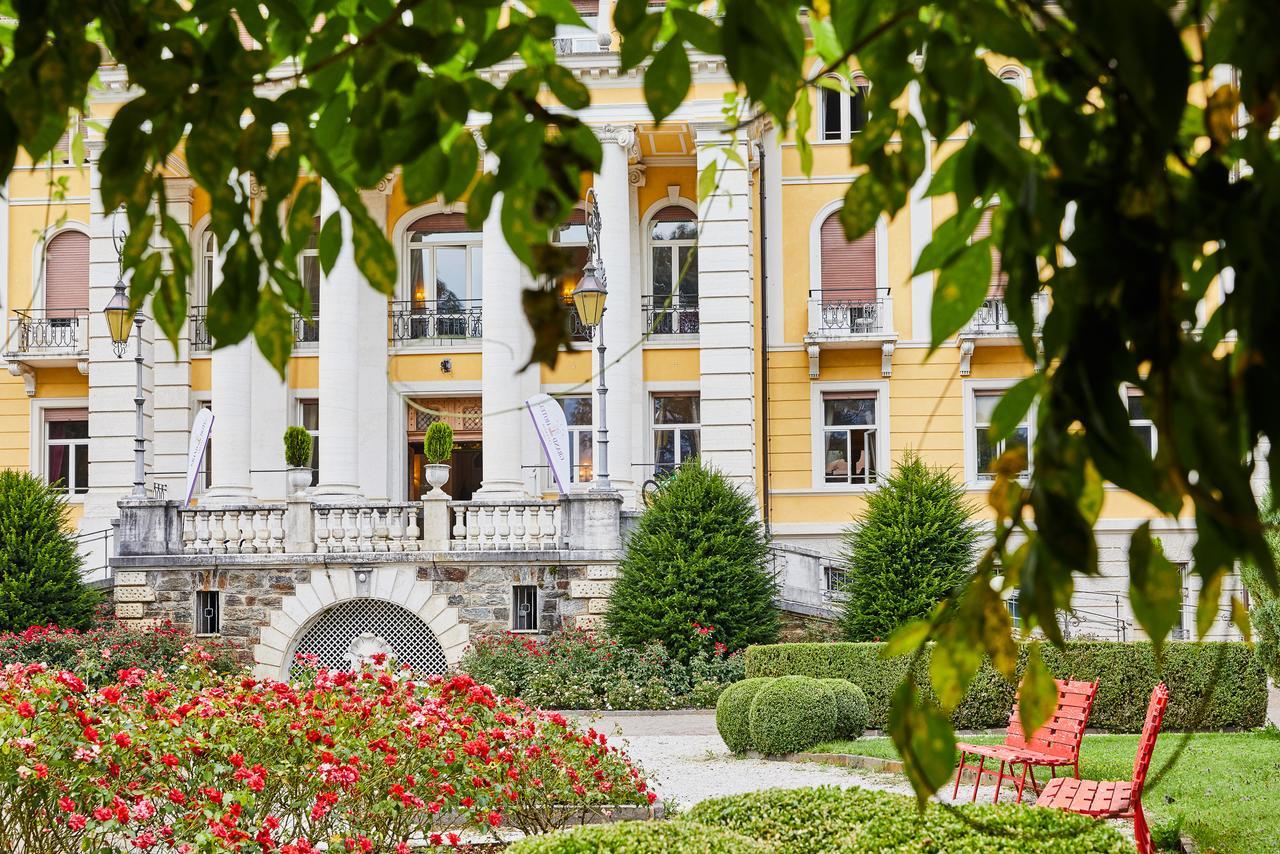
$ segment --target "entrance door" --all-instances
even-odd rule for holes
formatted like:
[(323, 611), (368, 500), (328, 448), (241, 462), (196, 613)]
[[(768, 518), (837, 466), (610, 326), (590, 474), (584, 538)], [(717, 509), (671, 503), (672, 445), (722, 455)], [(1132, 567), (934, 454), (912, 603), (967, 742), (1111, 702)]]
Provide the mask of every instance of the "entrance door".
[(417, 398), (407, 408), (407, 492), (409, 500), (416, 501), (430, 488), (424, 477), (425, 457), (423, 451), (425, 431), (434, 420), (443, 419), (453, 427), (454, 442), (449, 480), (443, 488), (454, 500), (469, 500), (481, 484), (481, 446), (482, 431), (481, 400), (477, 397), (452, 397), (448, 398)]
[[(450, 478), (443, 488), (454, 500), (469, 500), (480, 486), (482, 479), (482, 451), (480, 442), (455, 442), (450, 463)], [(408, 495), (410, 501), (418, 501), (429, 488), (425, 480), (423, 468), (426, 462), (422, 441), (408, 443)]]

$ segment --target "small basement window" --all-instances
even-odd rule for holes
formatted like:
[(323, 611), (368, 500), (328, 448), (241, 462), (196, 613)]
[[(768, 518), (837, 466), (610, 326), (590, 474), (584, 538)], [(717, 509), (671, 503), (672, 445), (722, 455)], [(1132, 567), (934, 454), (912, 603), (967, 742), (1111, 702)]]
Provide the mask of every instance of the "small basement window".
[(512, 631), (538, 631), (538, 602), (537, 587), (533, 585), (515, 585), (512, 589)]
[(196, 635), (215, 635), (220, 634), (220, 593), (216, 591), (196, 591), (195, 631)]

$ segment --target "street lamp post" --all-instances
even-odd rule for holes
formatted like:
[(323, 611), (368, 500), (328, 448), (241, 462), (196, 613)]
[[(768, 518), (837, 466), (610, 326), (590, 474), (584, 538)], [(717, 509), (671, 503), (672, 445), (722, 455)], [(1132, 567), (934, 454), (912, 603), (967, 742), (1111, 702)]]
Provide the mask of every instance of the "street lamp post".
[(593, 475), (591, 491), (612, 491), (608, 470), (607, 387), (605, 376), (605, 346), (603, 320), (607, 295), (607, 280), (600, 249), (601, 222), (595, 190), (591, 188), (587, 193), (587, 209), (586, 216), (588, 257), (582, 277), (573, 291), (572, 296), (579, 318), (584, 325), (591, 327), (596, 338), (599, 357), (598, 391), (600, 406), (597, 442), (599, 449), (599, 464)]
[(132, 496), (136, 498), (146, 497), (145, 478), (145, 458), (142, 330), (143, 318), (140, 312), (131, 312), (123, 280), (119, 279), (115, 286), (115, 291), (103, 312), (107, 322), (116, 356), (121, 359), (126, 351), (131, 326), (137, 327), (135, 360), (136, 370), (135, 397), (135, 431), (134, 446), (135, 466)]

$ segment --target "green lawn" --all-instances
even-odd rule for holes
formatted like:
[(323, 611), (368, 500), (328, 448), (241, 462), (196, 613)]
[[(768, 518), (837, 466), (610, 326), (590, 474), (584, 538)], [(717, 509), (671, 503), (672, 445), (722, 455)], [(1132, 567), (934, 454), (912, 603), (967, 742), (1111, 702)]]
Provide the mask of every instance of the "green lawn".
[[(1280, 851), (1280, 732), (1273, 727), (1252, 733), (1194, 733), (1176, 762), (1161, 779), (1155, 779), (1186, 737), (1178, 732), (1160, 735), (1142, 804), (1154, 829), (1170, 828), (1181, 820), (1183, 830), (1208, 854)], [(1082, 748), (1081, 777), (1097, 779), (1130, 780), (1138, 735), (1086, 735)], [(895, 759), (898, 755), (888, 738), (870, 738), (853, 741), (830, 742), (813, 748), (813, 752), (849, 753)], [(975, 736), (962, 739), (975, 743), (1000, 742), (1001, 737)]]

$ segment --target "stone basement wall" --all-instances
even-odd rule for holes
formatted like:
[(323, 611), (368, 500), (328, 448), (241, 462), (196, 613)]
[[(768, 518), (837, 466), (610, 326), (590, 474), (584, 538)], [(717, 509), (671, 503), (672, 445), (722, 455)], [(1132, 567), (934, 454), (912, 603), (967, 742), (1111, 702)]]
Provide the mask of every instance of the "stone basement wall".
[(429, 582), (433, 592), (444, 595), (472, 636), (509, 630), (512, 584), (536, 584), (540, 592), (539, 635), (567, 627), (600, 628), (617, 568), (614, 554), (593, 555), (589, 562), (577, 551), (571, 561), (562, 553), (543, 552), (520, 554), (452, 553), (420, 556), (418, 561), (406, 562), (403, 555), (362, 556), (361, 562), (341, 561), (342, 555), (211, 555), (124, 557), (114, 559), (116, 616), (122, 623), (140, 628), (167, 621), (194, 630), (194, 603), (196, 590), (221, 590), (221, 636), (243, 649), (247, 659), (285, 600), (294, 596), (318, 570), (352, 573), (363, 568), (413, 569), (419, 582)]

